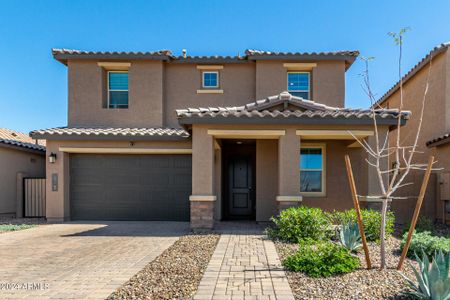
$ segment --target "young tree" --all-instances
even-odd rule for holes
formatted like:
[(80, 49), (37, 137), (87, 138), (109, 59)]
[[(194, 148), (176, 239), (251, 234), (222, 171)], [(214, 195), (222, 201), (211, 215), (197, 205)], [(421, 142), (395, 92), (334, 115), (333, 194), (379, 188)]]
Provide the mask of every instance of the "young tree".
[[(358, 138), (350, 132), (368, 154), (369, 159), (365, 159), (370, 168), (374, 168), (377, 175), (377, 183), (382, 194), (374, 197), (381, 200), (382, 205), (381, 210), (382, 221), (380, 231), (380, 243), (381, 269), (386, 269), (386, 263), (385, 246), (386, 218), (389, 202), (399, 198), (394, 196), (397, 191), (403, 187), (414, 183), (406, 181), (411, 170), (426, 170), (427, 164), (421, 163), (417, 163), (413, 161), (415, 154), (419, 153), (418, 148), (418, 144), (429, 85), (429, 79), (431, 71), (432, 61), (430, 57), (425, 87), (421, 102), (421, 107), (419, 115), (414, 117), (418, 117), (418, 124), (416, 134), (413, 143), (408, 145), (402, 141), (402, 132), (401, 128), (402, 120), (411, 113), (404, 110), (403, 80), (402, 75), (402, 61), (404, 34), (408, 31), (408, 28), (403, 28), (397, 33), (389, 33), (398, 47), (399, 51), (398, 67), (399, 85), (399, 106), (396, 108), (389, 108), (390, 111), (396, 113), (396, 117), (398, 121), (394, 129), (385, 136), (380, 135), (380, 129), (377, 123), (377, 116), (385, 109), (379, 106), (372, 91), (369, 73), (369, 62), (374, 58), (363, 58), (365, 65), (365, 70), (362, 75), (363, 79), (363, 86), (364, 90), (371, 102), (371, 115), (373, 119), (374, 135), (375, 142), (372, 146), (365, 140)], [(393, 157), (394, 163), (387, 167), (383, 167), (381, 162), (389, 158)], [(392, 146), (389, 143), (389, 136), (395, 136), (395, 141)]]

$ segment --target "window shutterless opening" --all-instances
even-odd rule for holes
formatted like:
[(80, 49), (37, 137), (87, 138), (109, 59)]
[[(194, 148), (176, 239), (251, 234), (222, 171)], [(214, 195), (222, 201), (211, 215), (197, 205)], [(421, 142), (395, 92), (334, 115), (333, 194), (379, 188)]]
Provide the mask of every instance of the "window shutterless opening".
[(202, 74), (202, 87), (205, 88), (218, 88), (219, 86), (219, 72), (217, 71), (203, 71)]
[(310, 72), (288, 72), (287, 75), (287, 89), (289, 93), (293, 95), (299, 97), (303, 97), (301, 98), (310, 100)]
[(302, 195), (309, 196), (325, 196), (326, 192), (325, 172), (326, 170), (326, 153), (324, 144), (319, 144), (315, 145), (302, 145), (300, 151), (300, 191)]
[(128, 96), (129, 92), (128, 81), (128, 71), (107, 71), (107, 97), (108, 108), (128, 108)]

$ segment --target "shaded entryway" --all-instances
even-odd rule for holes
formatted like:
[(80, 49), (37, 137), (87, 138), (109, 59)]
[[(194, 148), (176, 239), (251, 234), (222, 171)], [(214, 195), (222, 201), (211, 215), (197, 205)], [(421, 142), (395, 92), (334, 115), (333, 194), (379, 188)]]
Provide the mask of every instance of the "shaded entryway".
[(222, 184), (223, 188), (222, 193), (223, 200), (222, 203), (223, 219), (228, 220), (254, 220), (256, 213), (256, 140), (244, 140), (224, 139), (222, 142)]

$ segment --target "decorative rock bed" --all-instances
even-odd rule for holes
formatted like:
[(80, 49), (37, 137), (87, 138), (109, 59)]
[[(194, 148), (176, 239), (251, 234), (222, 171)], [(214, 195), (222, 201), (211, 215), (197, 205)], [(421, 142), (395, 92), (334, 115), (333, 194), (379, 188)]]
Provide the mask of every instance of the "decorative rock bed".
[(170, 247), (122, 286), (107, 298), (110, 299), (153, 299), (157, 300), (168, 299), (189, 299), (193, 297), (212, 255), (219, 239), (219, 235), (211, 234), (193, 234), (191, 235), (183, 236)]
[[(400, 240), (394, 237), (390, 237), (386, 242), (388, 270), (380, 272), (378, 269), (380, 261), (379, 249), (379, 245), (373, 243), (369, 243), (369, 250), (373, 268), (370, 270), (365, 269), (366, 264), (364, 257), (364, 253), (361, 249), (358, 254), (362, 266), (354, 272), (340, 276), (324, 278), (311, 278), (300, 272), (294, 272), (286, 271), (287, 276), (293, 293), (296, 299), (403, 299), (409, 299), (401, 295), (401, 291), (405, 288), (405, 281), (396, 269), (399, 259), (400, 254), (399, 250), (400, 244)], [(277, 241), (275, 243), (279, 255), (282, 260), (296, 251), (297, 245), (284, 243)], [(415, 263), (408, 259), (407, 260), (401, 272), (413, 280), (414, 275), (408, 263)]]

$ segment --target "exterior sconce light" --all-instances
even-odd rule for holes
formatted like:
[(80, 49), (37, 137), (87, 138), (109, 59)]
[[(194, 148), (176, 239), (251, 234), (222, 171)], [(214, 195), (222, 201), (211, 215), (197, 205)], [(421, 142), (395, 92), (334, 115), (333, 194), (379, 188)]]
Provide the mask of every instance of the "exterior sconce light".
[(52, 152), (49, 156), (48, 159), (50, 164), (51, 162), (52, 164), (56, 162), (57, 155), (56, 154)]

